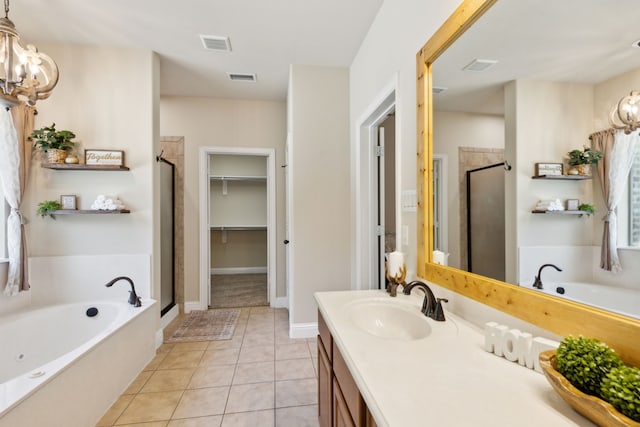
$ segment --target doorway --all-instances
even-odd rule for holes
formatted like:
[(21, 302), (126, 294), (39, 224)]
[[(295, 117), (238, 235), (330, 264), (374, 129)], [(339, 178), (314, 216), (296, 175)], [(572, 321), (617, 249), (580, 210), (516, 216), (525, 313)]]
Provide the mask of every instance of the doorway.
[(377, 139), (375, 143), (376, 175), (375, 181), (377, 185), (375, 203), (377, 216), (376, 220), (377, 250), (374, 256), (375, 269), (377, 277), (376, 289), (386, 289), (385, 267), (386, 254), (396, 250), (396, 224), (395, 157), (395, 111), (391, 111), (378, 126)]
[(275, 247), (275, 150), (267, 149), (203, 147), (200, 151), (200, 180), (201, 184), (200, 201), (200, 260), (201, 264), (200, 283), (200, 303), (203, 309), (212, 308), (272, 305), (275, 300)]

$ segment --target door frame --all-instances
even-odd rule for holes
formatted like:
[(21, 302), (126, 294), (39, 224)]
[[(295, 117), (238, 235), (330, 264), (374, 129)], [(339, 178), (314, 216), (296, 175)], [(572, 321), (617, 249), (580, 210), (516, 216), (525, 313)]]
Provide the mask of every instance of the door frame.
[[(399, 102), (398, 89), (398, 75), (396, 74), (391, 82), (382, 90), (357, 121), (355, 142), (352, 146), (352, 186), (354, 197), (352, 203), (352, 221), (354, 225), (352, 233), (352, 289), (377, 289), (377, 278), (374, 272), (374, 255), (378, 250), (377, 237), (374, 232), (376, 217), (373, 206), (376, 202), (376, 169), (374, 151), (374, 144), (377, 140), (377, 128), (390, 112), (395, 111), (396, 115), (396, 124), (401, 123), (397, 106)], [(395, 176), (396, 199), (400, 193), (400, 183), (399, 174), (401, 162), (400, 143), (400, 126), (395, 126), (396, 171)], [(400, 214), (399, 203), (396, 203), (396, 235), (399, 237), (402, 223)]]
[(209, 154), (260, 156), (266, 157), (267, 163), (267, 273), (268, 300), (272, 307), (276, 302), (277, 269), (276, 264), (277, 250), (276, 241), (276, 190), (275, 167), (275, 148), (226, 147), (209, 146), (211, 147), (200, 147), (199, 154), (199, 257), (200, 264), (199, 285), (199, 310), (207, 310), (210, 302), (210, 259), (209, 216)]

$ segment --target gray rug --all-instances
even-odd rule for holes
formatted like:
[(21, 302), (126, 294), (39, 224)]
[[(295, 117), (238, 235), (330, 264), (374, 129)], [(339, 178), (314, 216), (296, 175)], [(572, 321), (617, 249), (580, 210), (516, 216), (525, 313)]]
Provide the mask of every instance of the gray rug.
[(199, 341), (222, 340), (227, 340), (232, 338), (240, 313), (240, 309), (216, 309), (218, 310), (196, 311), (192, 311), (182, 324), (166, 342), (188, 342)]
[(241, 307), (264, 306), (268, 305), (267, 294), (267, 274), (245, 274), (223, 275), (211, 275), (211, 307), (216, 308)]

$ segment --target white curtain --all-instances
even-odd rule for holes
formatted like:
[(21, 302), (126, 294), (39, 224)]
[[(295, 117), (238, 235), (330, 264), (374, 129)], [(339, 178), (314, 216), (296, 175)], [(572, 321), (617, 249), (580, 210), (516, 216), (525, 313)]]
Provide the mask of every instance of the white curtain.
[(604, 219), (605, 223), (605, 228), (603, 236), (603, 247), (608, 246), (608, 253), (603, 255), (608, 257), (608, 263), (612, 272), (615, 273), (622, 271), (617, 251), (617, 220), (616, 209), (623, 195), (636, 150), (640, 141), (640, 136), (638, 132), (626, 134), (621, 130), (615, 133), (615, 141), (612, 148), (608, 171), (609, 185), (608, 198), (604, 201), (606, 202), (608, 211)]
[(7, 246), (9, 262), (8, 279), (3, 292), (7, 295), (14, 295), (21, 291), (28, 290), (29, 286), (27, 275), (26, 240), (24, 230), (24, 223), (20, 208), (23, 193), (25, 189), (31, 155), (31, 143), (28, 139), (33, 127), (34, 108), (23, 105), (12, 108), (11, 113), (4, 108), (0, 108), (0, 181), (6, 201), (10, 207), (10, 211), (7, 221)]

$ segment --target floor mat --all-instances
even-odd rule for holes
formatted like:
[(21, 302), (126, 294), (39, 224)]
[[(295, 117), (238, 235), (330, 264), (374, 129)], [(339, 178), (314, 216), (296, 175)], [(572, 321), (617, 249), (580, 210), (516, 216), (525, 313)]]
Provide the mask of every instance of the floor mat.
[(187, 318), (166, 342), (186, 342), (216, 340), (227, 340), (232, 338), (240, 313), (240, 309), (215, 309), (204, 311), (192, 311)]

